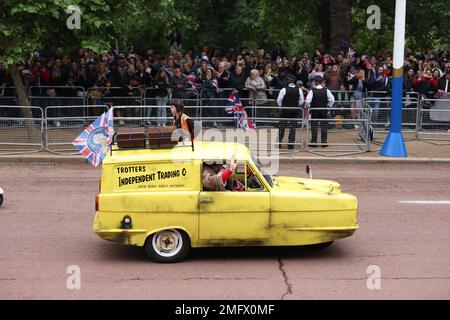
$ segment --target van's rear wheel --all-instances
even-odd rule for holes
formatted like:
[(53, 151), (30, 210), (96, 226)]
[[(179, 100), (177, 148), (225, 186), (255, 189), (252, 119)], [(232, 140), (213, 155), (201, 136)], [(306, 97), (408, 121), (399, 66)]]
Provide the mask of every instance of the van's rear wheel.
[(145, 243), (145, 249), (147, 254), (152, 260), (163, 263), (171, 263), (179, 261), (183, 259), (187, 254), (190, 248), (190, 240), (188, 236), (182, 231), (173, 229), (171, 230), (164, 230), (156, 233), (148, 237)]
[(0, 194), (0, 207), (2, 205), (3, 201), (3, 194)]

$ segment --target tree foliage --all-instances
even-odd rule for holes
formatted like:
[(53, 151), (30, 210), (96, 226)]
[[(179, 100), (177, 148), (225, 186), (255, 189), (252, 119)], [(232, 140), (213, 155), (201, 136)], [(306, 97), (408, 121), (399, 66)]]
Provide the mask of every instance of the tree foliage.
[[(395, 1), (387, 0), (353, 0), (352, 7), (351, 33), (352, 37), (352, 41), (357, 49), (374, 53), (381, 49), (393, 50), (393, 44), (395, 17)], [(431, 48), (449, 49), (450, 37), (448, 30), (450, 23), (450, 9), (447, 1), (408, 0), (407, 5), (406, 28), (406, 46), (416, 52), (424, 52), (427, 48)], [(379, 5), (381, 12), (381, 30), (368, 30), (366, 27), (366, 21), (368, 17), (366, 13), (366, 8), (373, 4)]]
[[(69, 47), (89, 47), (97, 51), (107, 48), (112, 35), (107, 32), (113, 24), (114, 13), (127, 3), (127, 1), (85, 0), (74, 0), (69, 2), (62, 0), (48, 0), (42, 1), (24, 0), (26, 1), (3, 0), (0, 4), (0, 55), (7, 64), (22, 61), (34, 52), (45, 47), (49, 44), (57, 43)], [(82, 15), (82, 28), (78, 30), (69, 30), (66, 25), (66, 21), (69, 15), (65, 12), (69, 4), (79, 5)]]
[[(262, 47), (271, 48), (275, 42), (282, 42), (289, 53), (298, 53), (303, 50), (312, 51), (323, 38), (323, 30), (333, 25), (324, 14), (320, 6), (327, 5), (330, 0), (186, 0), (27, 0), (1, 0), (0, 5), (0, 57), (6, 65), (23, 60), (36, 51), (50, 45), (60, 45), (70, 52), (86, 47), (99, 51), (107, 50), (117, 42), (123, 50), (134, 46), (136, 50), (143, 50), (148, 47), (167, 52), (168, 44), (167, 37), (173, 25), (177, 25), (183, 36), (183, 48), (199, 49), (204, 46), (217, 47), (237, 47), (244, 41), (248, 45), (255, 48)], [(351, 0), (350, 29), (350, 41), (357, 50), (374, 53), (383, 48), (392, 51), (395, 6), (395, 2), (390, 0)], [(418, 0), (409, 0), (407, 4), (407, 46), (416, 51), (422, 51), (429, 47), (441, 47), (447, 49), (450, 39), (448, 28), (450, 24), (450, 13), (447, 0), (432, 1)], [(381, 7), (381, 30), (369, 30), (366, 26), (367, 15), (366, 8), (373, 3)], [(78, 5), (82, 13), (80, 30), (69, 30), (66, 26), (67, 14), (66, 9), (69, 4)], [(335, 3), (350, 0), (331, 0)]]

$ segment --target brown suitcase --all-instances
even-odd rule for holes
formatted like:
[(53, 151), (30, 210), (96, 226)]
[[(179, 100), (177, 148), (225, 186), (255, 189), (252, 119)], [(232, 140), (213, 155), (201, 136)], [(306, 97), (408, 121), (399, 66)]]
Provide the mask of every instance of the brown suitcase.
[(147, 130), (147, 134), (150, 148), (169, 148), (175, 146), (178, 142), (177, 136), (178, 135), (174, 134), (174, 140), (172, 140), (172, 135), (176, 128), (177, 127), (149, 127)]
[(146, 127), (139, 127), (137, 128), (119, 128), (115, 140), (119, 148), (146, 148)]

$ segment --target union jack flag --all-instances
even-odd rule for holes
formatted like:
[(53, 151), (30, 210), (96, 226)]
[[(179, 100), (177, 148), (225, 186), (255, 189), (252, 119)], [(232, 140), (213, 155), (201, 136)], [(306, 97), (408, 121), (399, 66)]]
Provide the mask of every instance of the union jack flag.
[(249, 129), (256, 129), (256, 127), (252, 122), (252, 121), (248, 119), (248, 116), (239, 98), (239, 96), (238, 98), (234, 92), (233, 92), (228, 99), (227, 104), (225, 109), (226, 113), (231, 114), (233, 114), (234, 120), (238, 129), (239, 128), (246, 130)]
[(229, 96), (225, 110), (227, 114), (232, 114), (237, 111), (243, 111), (244, 108), (239, 98), (239, 97), (236, 96), (234, 92)]
[(113, 114), (112, 108), (106, 113), (104, 113), (85, 129), (72, 143), (89, 162), (96, 168), (104, 159), (106, 155), (110, 150), (112, 139), (114, 133), (113, 126)]
[(256, 129), (256, 127), (250, 119), (248, 119), (248, 116), (245, 110), (241, 112), (235, 112), (235, 117), (237, 124), (237, 128), (240, 128), (245, 130), (252, 129)]
[(234, 179), (233, 182), (233, 190), (238, 192), (242, 192), (245, 191), (245, 185), (241, 183), (238, 179)]

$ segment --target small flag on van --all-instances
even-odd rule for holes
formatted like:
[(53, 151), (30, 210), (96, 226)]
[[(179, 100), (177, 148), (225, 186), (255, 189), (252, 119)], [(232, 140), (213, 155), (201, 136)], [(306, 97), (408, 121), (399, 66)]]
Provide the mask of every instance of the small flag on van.
[(87, 160), (95, 167), (101, 164), (106, 155), (110, 150), (112, 139), (114, 134), (113, 123), (113, 113), (111, 107), (108, 112), (104, 113), (85, 129), (72, 143)]

